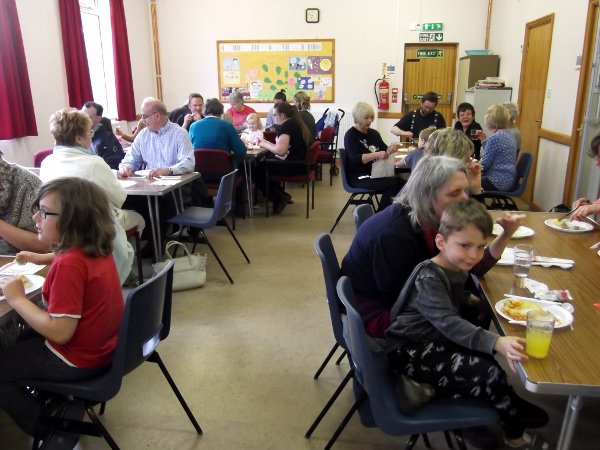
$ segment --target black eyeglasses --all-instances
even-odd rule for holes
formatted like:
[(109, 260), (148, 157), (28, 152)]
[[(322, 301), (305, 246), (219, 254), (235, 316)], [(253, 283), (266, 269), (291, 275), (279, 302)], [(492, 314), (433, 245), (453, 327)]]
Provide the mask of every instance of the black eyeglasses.
[(147, 115), (141, 114), (140, 113), (140, 118), (143, 120), (145, 120), (153, 115), (157, 113), (157, 111), (156, 111), (154, 112), (153, 112)]
[(47, 217), (48, 216), (58, 216), (61, 214), (57, 213), (48, 212), (42, 208), (37, 207), (35, 208), (34, 209), (34, 215), (38, 213), (39, 213), (40, 217), (45, 220)]

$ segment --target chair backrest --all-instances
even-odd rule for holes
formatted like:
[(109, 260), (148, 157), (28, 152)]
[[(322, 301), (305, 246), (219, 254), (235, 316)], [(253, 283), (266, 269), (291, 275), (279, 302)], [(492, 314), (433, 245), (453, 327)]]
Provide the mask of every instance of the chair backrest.
[(221, 179), (217, 196), (215, 201), (213, 214), (210, 221), (205, 226), (205, 228), (210, 228), (216, 224), (216, 222), (226, 216), (232, 208), (235, 185), (235, 180), (237, 169), (225, 175)]
[[(378, 427), (388, 434), (399, 435), (397, 421), (391, 419), (392, 416), (397, 418), (399, 414), (404, 414), (400, 411), (394, 391), (394, 381), (387, 362), (387, 358), (384, 352), (376, 352), (371, 349), (362, 319), (356, 309), (356, 303), (351, 283), (348, 277), (342, 276), (338, 282), (337, 287), (338, 296), (346, 308), (347, 313), (351, 347), (350, 351), (355, 367), (355, 374), (367, 392), (375, 421)], [(407, 423), (406, 435), (414, 434)]]
[(216, 149), (195, 149), (194, 152), (196, 170), (203, 175), (224, 175), (234, 170), (233, 158), (231, 154), (225, 151)]
[(348, 348), (343, 335), (343, 326), (341, 316), (339, 300), (336, 289), (340, 268), (330, 235), (323, 233), (316, 237), (314, 244), (315, 249), (321, 261), (324, 276), (326, 291), (326, 296), (329, 308), (331, 321), (335, 339), (338, 344), (348, 352)]
[(333, 140), (335, 136), (336, 131), (336, 127), (325, 127), (321, 132), (321, 136), (320, 138), (323, 143), (333, 143)]
[(264, 131), (263, 134), (264, 139), (274, 144), (275, 144), (277, 133), (276, 131)]
[[(103, 390), (106, 398), (111, 398), (119, 391), (122, 378), (147, 360), (163, 337), (165, 311), (164, 310), (167, 288), (172, 281), (174, 261), (170, 261), (161, 272), (130, 292), (125, 303), (125, 307), (119, 331), (113, 360), (108, 377), (104, 378)], [(169, 310), (169, 326), (170, 324), (170, 308)]]
[(529, 175), (532, 165), (534, 157), (533, 153), (524, 152), (518, 160), (516, 168), (517, 172), (515, 187), (511, 190), (515, 192), (515, 196), (519, 196), (524, 193)]
[(38, 168), (42, 167), (41, 166), (42, 161), (48, 156), (53, 153), (53, 148), (49, 149), (40, 150), (33, 155), (33, 167)]
[(318, 159), (321, 142), (317, 140), (307, 149), (306, 158), (306, 162), (313, 168), (316, 164)]
[(353, 214), (355, 219), (356, 227), (357, 231), (367, 219), (374, 215), (375, 213), (372, 206), (369, 204), (363, 204), (355, 207)]
[(106, 117), (102, 117), (100, 121), (100, 122), (105, 130), (111, 133), (113, 133), (113, 130), (111, 120)]

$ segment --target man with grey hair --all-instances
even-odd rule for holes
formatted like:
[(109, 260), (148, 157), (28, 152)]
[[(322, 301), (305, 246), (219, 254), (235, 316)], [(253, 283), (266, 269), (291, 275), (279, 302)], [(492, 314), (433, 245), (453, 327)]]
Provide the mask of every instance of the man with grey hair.
[[(137, 136), (119, 167), (120, 176), (127, 177), (143, 165), (150, 170), (148, 177), (156, 177), (172, 175), (178, 175), (194, 171), (195, 161), (192, 143), (187, 131), (168, 120), (167, 110), (163, 102), (154, 98), (145, 98), (142, 104), (140, 116), (146, 126)], [(166, 230), (166, 220), (174, 216), (176, 211), (175, 205), (171, 196), (161, 199), (160, 214), (161, 223), (159, 227), (164, 237)], [(129, 196), (122, 208), (137, 210), (149, 224), (148, 208), (146, 198), (139, 196)], [(193, 202), (199, 206), (206, 195), (205, 185), (192, 184), (183, 186), (184, 196), (192, 194)], [(141, 237), (146, 240), (150, 238), (148, 226)], [(144, 256), (150, 256), (149, 251), (144, 252)]]
[(522, 145), (522, 135), (519, 129), (515, 123), (519, 115), (518, 105), (514, 102), (508, 101), (501, 104), (506, 107), (509, 111), (510, 119), (508, 129), (514, 136), (516, 141), (517, 147), (517, 155), (518, 155)]

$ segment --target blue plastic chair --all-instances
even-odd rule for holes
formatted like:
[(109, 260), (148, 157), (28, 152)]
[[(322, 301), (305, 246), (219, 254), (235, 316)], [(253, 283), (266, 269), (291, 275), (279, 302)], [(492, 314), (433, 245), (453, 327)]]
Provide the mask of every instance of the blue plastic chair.
[(167, 337), (170, 329), (173, 270), (173, 262), (170, 262), (160, 273), (129, 293), (122, 318), (112, 365), (97, 376), (77, 381), (22, 380), (19, 384), (42, 391), (66, 395), (75, 397), (71, 402), (83, 402), (88, 416), (92, 422), (69, 420), (43, 415), (40, 421), (32, 449), (38, 449), (40, 436), (44, 430), (58, 431), (104, 437), (111, 449), (120, 449), (94, 411), (93, 404), (103, 403), (100, 413), (102, 415), (104, 403), (116, 396), (121, 387), (123, 377), (147, 361), (157, 363), (170, 384), (198, 434), (203, 434), (201, 429), (161, 360), (156, 349), (159, 342)]
[(420, 434), (441, 431), (453, 430), (460, 448), (466, 448), (459, 429), (489, 425), (499, 422), (499, 417), (496, 412), (487, 402), (470, 399), (435, 399), (421, 406), (410, 415), (401, 411), (394, 391), (395, 381), (384, 352), (376, 352), (371, 347), (361, 318), (356, 310), (354, 294), (349, 278), (344, 276), (338, 281), (337, 288), (338, 295), (347, 311), (352, 360), (355, 366), (355, 374), (366, 391), (350, 410), (326, 448), (330, 448), (360, 404), (368, 398), (376, 425), (385, 433), (394, 436), (411, 436), (404, 448), (409, 449), (413, 447)]
[[(340, 268), (336, 254), (332, 243), (331, 238), (328, 234), (323, 233), (316, 237), (314, 244), (315, 249), (321, 261), (325, 280), (326, 294), (333, 331), (336, 342), (331, 350), (314, 376), (317, 380), (320, 374), (333, 356), (337, 349), (341, 347), (344, 351), (335, 363), (339, 365), (343, 358), (348, 354), (348, 347), (344, 338), (342, 315), (340, 309), (340, 305), (336, 290), (336, 286), (339, 274)], [(321, 412), (304, 436), (309, 438), (320, 422), (354, 374), (354, 369), (351, 362), (351, 368)]]
[(517, 176), (515, 185), (511, 191), (487, 191), (483, 194), (485, 198), (491, 198), (492, 202), (488, 209), (514, 210), (518, 211), (517, 205), (512, 197), (520, 197), (524, 192), (526, 188), (529, 175), (531, 170), (534, 157), (533, 153), (522, 153), (517, 164)]
[(358, 230), (366, 220), (373, 216), (375, 213), (372, 206), (368, 204), (362, 204), (364, 205), (359, 205), (354, 209), (353, 213), (354, 219), (355, 217), (356, 228), (358, 232)]
[(224, 219), (232, 208), (235, 183), (237, 169), (221, 177), (219, 189), (214, 208), (197, 207), (193, 206), (188, 208), (173, 218), (167, 221), (181, 226), (178, 239), (180, 240), (185, 227), (199, 229), (198, 233), (190, 231), (190, 236), (193, 235), (194, 243), (192, 250), (193, 253), (198, 242), (206, 243), (217, 260), (232, 285), (234, 282), (206, 236), (205, 229), (213, 228), (217, 224), (225, 226), (229, 232), (248, 263), (251, 262), (235, 236), (232, 230)]
[(376, 191), (352, 187), (349, 185), (346, 174), (347, 158), (346, 150), (342, 148), (339, 149), (341, 170), (343, 186), (346, 191), (351, 194), (349, 199), (340, 213), (337, 218), (334, 225), (330, 231), (332, 233), (349, 206), (353, 205), (370, 204), (375, 210), (375, 206), (373, 202), (373, 198), (376, 194)]

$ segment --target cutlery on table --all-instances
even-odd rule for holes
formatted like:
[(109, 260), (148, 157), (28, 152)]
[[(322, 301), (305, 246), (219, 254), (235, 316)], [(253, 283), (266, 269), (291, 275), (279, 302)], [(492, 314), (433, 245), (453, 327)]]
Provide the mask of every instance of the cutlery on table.
[(559, 221), (563, 220), (569, 217), (575, 210), (573, 209), (571, 210), (562, 216), (555, 220)]
[(590, 249), (595, 249), (599, 247), (600, 247), (600, 242), (599, 242), (595, 244), (590, 247)]

